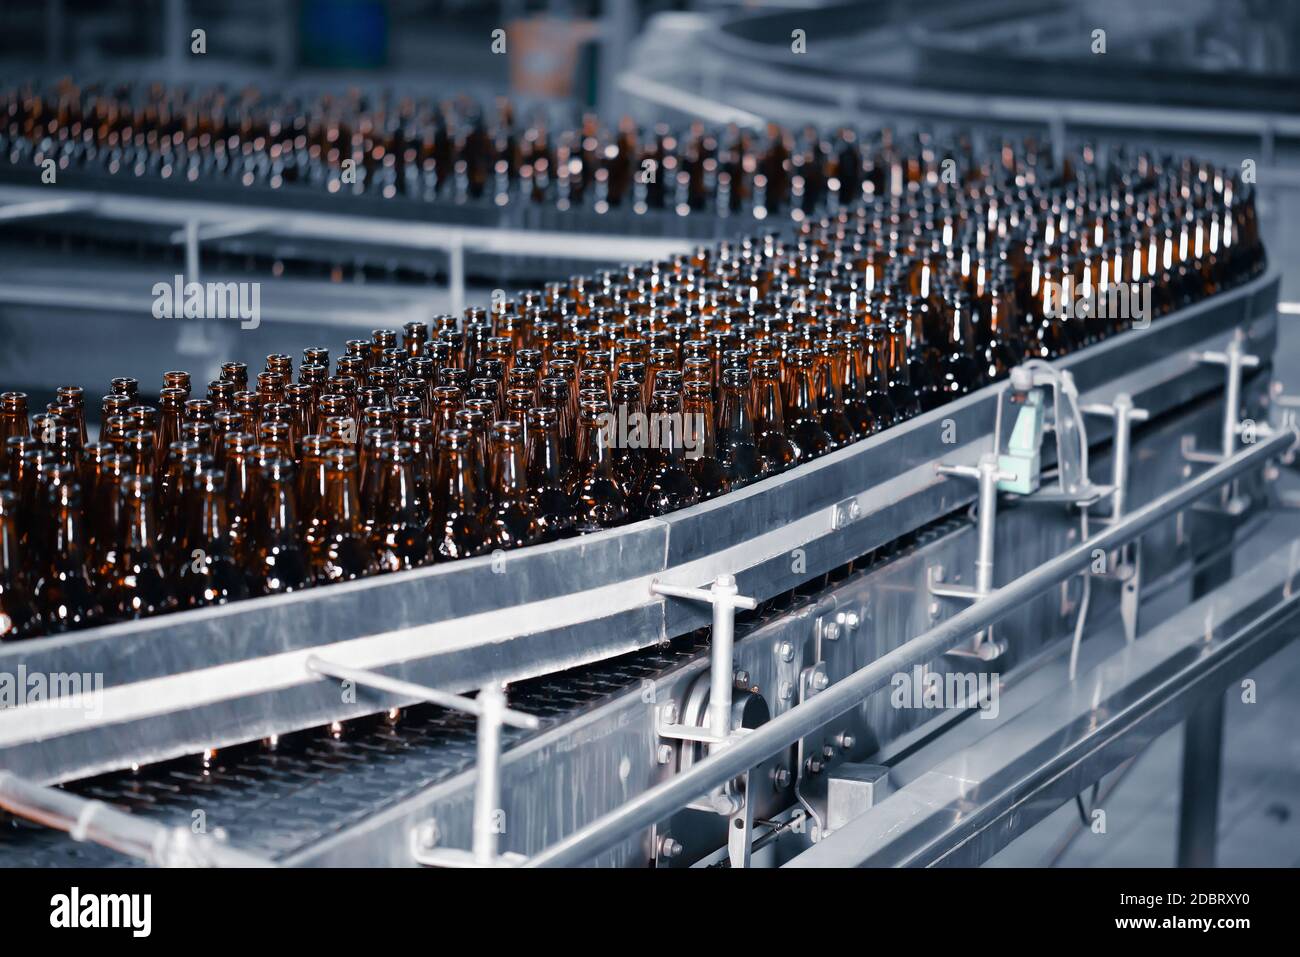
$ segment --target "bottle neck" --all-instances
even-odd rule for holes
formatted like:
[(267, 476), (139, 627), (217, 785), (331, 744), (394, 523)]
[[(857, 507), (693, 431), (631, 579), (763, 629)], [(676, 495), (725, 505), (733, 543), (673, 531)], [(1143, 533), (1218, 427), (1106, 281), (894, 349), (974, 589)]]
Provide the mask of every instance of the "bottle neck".
[(718, 414), (717, 442), (725, 446), (732, 445), (753, 444), (755, 439), (755, 423), (750, 411), (747, 391), (738, 386), (724, 385), (722, 389), (721, 398)]
[(356, 473), (350, 469), (323, 471), (323, 489), (320, 502), (320, 512), (324, 524), (334, 533), (359, 534), (361, 529), (361, 507)]
[(758, 379), (757, 398), (755, 405), (755, 421), (759, 434), (781, 433), (785, 432), (784, 410), (777, 379)]
[(564, 470), (564, 463), (558, 430), (555, 426), (547, 428), (535, 428), (530, 437), (530, 450), (528, 466), (528, 481), (535, 487), (559, 485), (562, 481)]
[(441, 499), (449, 510), (460, 511), (477, 511), (479, 493), (476, 467), (468, 449), (443, 449), (440, 467), (441, 477)]
[(489, 480), (496, 502), (526, 497), (528, 485), (521, 444), (513, 442), (493, 442), (492, 463)]

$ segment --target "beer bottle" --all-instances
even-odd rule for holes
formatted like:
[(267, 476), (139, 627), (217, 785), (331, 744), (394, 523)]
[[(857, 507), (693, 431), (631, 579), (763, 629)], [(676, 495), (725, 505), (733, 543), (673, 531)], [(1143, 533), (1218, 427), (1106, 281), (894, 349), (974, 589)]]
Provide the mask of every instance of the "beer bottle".
[(709, 498), (726, 493), (730, 487), (728, 476), (720, 462), (715, 437), (715, 420), (712, 383), (707, 380), (686, 381), (682, 415), (683, 443), (687, 470), (699, 487), (702, 498)]
[(583, 534), (619, 525), (630, 518), (629, 504), (614, 471), (610, 449), (612, 444), (613, 416), (608, 402), (583, 402), (579, 408), (576, 475), (572, 490), (576, 508), (575, 530)]
[(319, 471), (323, 488), (314, 520), (309, 523), (304, 536), (310, 556), (311, 567), (318, 583), (351, 580), (375, 573), (379, 570), (362, 523), (361, 501), (358, 490), (357, 454), (349, 449), (322, 448), (312, 458), (314, 465)]
[(35, 599), (27, 580), (28, 571), (24, 556), (20, 551), (17, 517), (18, 497), (13, 491), (0, 488), (0, 642), (33, 637), (44, 633), (44, 623)]
[(614, 471), (630, 503), (637, 499), (646, 470), (646, 447), (648, 443), (648, 428), (641, 403), (642, 387), (633, 380), (620, 379), (613, 384), (613, 400), (611, 412), (617, 427), (624, 431), (630, 430), (627, 442), (614, 442), (608, 451)]
[(380, 571), (391, 572), (414, 568), (429, 562), (431, 555), (428, 501), (416, 484), (414, 470), (414, 454), (409, 442), (389, 441), (379, 447), (378, 493), (373, 502), (374, 511), (367, 522), (373, 551)]
[(827, 337), (818, 340), (814, 362), (814, 375), (816, 386), (816, 406), (821, 416), (821, 427), (831, 439), (832, 448), (840, 448), (848, 444), (858, 437), (845, 411), (841, 387), (846, 362), (844, 342), (836, 338)]
[[(79, 386), (71, 385), (59, 386), (56, 392), (56, 402), (70, 413), (71, 423), (77, 430), (79, 438), (79, 445), (84, 446), (88, 441), (88, 430), (86, 424), (84, 390)], [(0, 449), (3, 445), (3, 438), (0, 438)], [(0, 436), (4, 429), (0, 426)]]
[(533, 500), (529, 494), (524, 455), (524, 429), (517, 421), (510, 420), (494, 423), (491, 433), (489, 475), (490, 502), (485, 517), (488, 545), (493, 548), (512, 548), (533, 544), (541, 540), (541, 530)]
[(721, 375), (721, 393), (717, 419), (716, 454), (729, 488), (735, 490), (753, 482), (765, 475), (765, 464), (759, 454), (753, 417), (750, 406), (751, 374), (748, 368), (743, 366), (724, 369)]
[(186, 510), (185, 524), (173, 568), (179, 604), (186, 609), (224, 603), (248, 597), (249, 591), (243, 571), (234, 557), (227, 518), (227, 500), (224, 475), (211, 469), (186, 473), (191, 486), (184, 498)]
[(970, 296), (963, 291), (952, 295), (948, 301), (948, 331), (940, 368), (939, 391), (949, 399), (964, 395), (981, 387), (984, 383), (982, 371), (975, 358), (971, 321), (973, 306)]
[(528, 486), (542, 539), (549, 541), (569, 534), (576, 520), (574, 500), (570, 490), (574, 472), (560, 449), (559, 412), (552, 406), (540, 406), (529, 410), (529, 449), (527, 471)]
[(103, 608), (109, 617), (121, 620), (133, 620), (172, 610), (177, 605), (160, 560), (157, 545), (158, 532), (154, 507), (152, 477), (135, 474), (124, 478), (119, 486), (118, 536), (108, 564), (98, 570)]
[(696, 504), (701, 500), (701, 489), (685, 468), (682, 428), (682, 406), (680, 393), (666, 390), (658, 390), (653, 393), (650, 411), (651, 447), (649, 451), (646, 476), (642, 489), (640, 505), (645, 515), (660, 515)]
[(474, 438), (462, 429), (443, 429), (438, 436), (438, 459), (434, 493), (434, 507), (431, 525), (435, 561), (446, 561), (477, 555), (482, 552), (487, 536), (481, 517), (479, 481), (472, 455)]
[[(28, 396), (21, 392), (9, 391), (0, 394), (0, 454), (7, 448), (7, 441), (10, 437), (17, 436), (25, 437), (29, 435), (28, 404)], [(9, 466), (8, 461), (0, 461), (0, 467), (7, 470)]]
[(294, 466), (291, 459), (283, 457), (273, 450), (263, 450), (257, 455), (253, 489), (255, 508), (249, 527), (247, 554), (244, 562), (252, 593), (256, 595), (278, 594), (297, 591), (310, 586), (313, 581), (309, 560), (299, 541), (299, 529), (294, 482)]
[(229, 535), (234, 556), (245, 567), (252, 558), (248, 553), (256, 494), (256, 439), (252, 434), (245, 432), (230, 432), (223, 438), (223, 450), (225, 485), (229, 523)]
[[(180, 440), (180, 431), (185, 415), (186, 390), (175, 387), (165, 387), (160, 392), (160, 404), (159, 430), (157, 438), (157, 461), (155, 466), (157, 470), (165, 469), (167, 460), (172, 444)], [(160, 494), (165, 494), (160, 487)]]
[(755, 428), (758, 450), (765, 474), (777, 474), (808, 458), (787, 436), (784, 415), (784, 404), (780, 391), (780, 361), (775, 359), (765, 359), (754, 362), (755, 406)]
[(798, 451), (799, 462), (822, 455), (833, 448), (833, 441), (822, 425), (822, 417), (816, 403), (815, 361), (812, 349), (798, 348), (791, 351), (784, 401), (785, 409), (786, 435)]

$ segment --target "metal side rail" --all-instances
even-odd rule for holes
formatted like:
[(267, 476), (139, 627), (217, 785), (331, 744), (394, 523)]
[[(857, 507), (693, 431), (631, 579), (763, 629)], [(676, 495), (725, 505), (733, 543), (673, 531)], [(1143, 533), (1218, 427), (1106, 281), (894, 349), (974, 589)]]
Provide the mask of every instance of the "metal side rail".
[(789, 746), (859, 704), (866, 696), (888, 684), (893, 675), (933, 660), (1012, 612), (1020, 603), (1089, 569), (1097, 550), (1105, 552), (1128, 543), (1169, 516), (1186, 509), (1237, 478), (1296, 447), (1297, 432), (1288, 428), (1274, 433), (1124, 517), (1102, 531), (989, 594), (956, 615), (828, 687), (792, 709), (704, 758), (676, 777), (632, 799), (616, 811), (575, 832), (528, 860), (527, 866), (576, 866), (584, 863), (630, 834), (652, 825), (745, 773), (779, 750)]
[(155, 866), (174, 867), (269, 867), (274, 865), (265, 859), (225, 845), (217, 838), (179, 826), (169, 826), (118, 810), (101, 801), (86, 799), (57, 789), (34, 784), (6, 771), (0, 771), (0, 808), (48, 827), (67, 832), (73, 840), (97, 843)]
[(1300, 634), (1300, 593), (1294, 586), (1299, 573), (1291, 545), (1285, 546), (1101, 663), (1070, 686), (1056, 688), (1031, 707), (995, 724), (980, 740), (926, 772), (785, 865), (795, 867), (978, 865), (1176, 724), (1196, 713), (1200, 706), (1222, 696), (1226, 687)]

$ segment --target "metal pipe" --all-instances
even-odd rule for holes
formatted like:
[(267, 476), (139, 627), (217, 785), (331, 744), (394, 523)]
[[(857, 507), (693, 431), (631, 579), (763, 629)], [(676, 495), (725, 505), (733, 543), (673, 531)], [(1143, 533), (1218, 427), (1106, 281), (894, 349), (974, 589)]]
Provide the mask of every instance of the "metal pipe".
[(657, 787), (645, 792), (615, 811), (577, 831), (529, 859), (526, 866), (578, 866), (614, 845), (628, 834), (655, 824), (705, 793), (762, 762), (773, 753), (796, 742), (857, 705), (870, 694), (887, 685), (894, 675), (930, 661), (951, 649), (973, 633), (993, 624), (1028, 600), (1089, 567), (1095, 549), (1109, 550), (1138, 536), (1167, 517), (1187, 507), (1210, 492), (1294, 445), (1300, 437), (1295, 430), (1284, 430), (1234, 456), (1128, 515), (1125, 519), (1050, 560), (842, 680)]
[(732, 718), (732, 694), (734, 683), (733, 652), (735, 607), (731, 600), (738, 592), (734, 577), (729, 574), (720, 574), (711, 586), (714, 599), (712, 604), (711, 653), (711, 680), (709, 710), (709, 729), (715, 735), (722, 739), (730, 734)]
[[(369, 670), (349, 668), (311, 655), (305, 660), (308, 670), (316, 674), (373, 688), (404, 697), (425, 701), (443, 707), (464, 712), (482, 718), (485, 707), (476, 699), (394, 678)], [(534, 730), (540, 727), (540, 721), (536, 716), (503, 707), (500, 720), (504, 723), (525, 729)]]
[(8, 771), (0, 771), (0, 807), (18, 816), (67, 833), (76, 841), (90, 841), (154, 865), (178, 866), (269, 867), (276, 865), (266, 859), (227, 846), (208, 835), (194, 832), (184, 827), (170, 827), (149, 819), (120, 811), (101, 801), (89, 800), (64, 791), (30, 782)]
[(477, 780), (474, 799), (472, 850), (475, 861), (479, 866), (490, 866), (495, 863), (498, 849), (498, 831), (496, 819), (501, 804), (500, 753), (500, 737), (506, 699), (504, 691), (500, 685), (488, 684), (481, 689), (477, 699), (481, 706), (477, 730)]

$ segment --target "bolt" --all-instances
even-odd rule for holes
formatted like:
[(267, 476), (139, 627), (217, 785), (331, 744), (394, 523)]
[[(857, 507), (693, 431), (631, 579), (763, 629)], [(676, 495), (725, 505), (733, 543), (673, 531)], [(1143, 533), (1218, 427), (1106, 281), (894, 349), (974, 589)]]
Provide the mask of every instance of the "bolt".
[(788, 641), (783, 641), (776, 648), (777, 654), (781, 657), (783, 661), (790, 662), (794, 660), (795, 650), (793, 644)]
[(830, 682), (825, 672), (818, 671), (813, 674), (811, 681), (812, 686), (815, 691), (823, 691), (829, 686)]
[(419, 846), (426, 849), (435, 847), (439, 839), (439, 830), (436, 820), (431, 820), (418, 826), (416, 830), (416, 840)]
[(665, 858), (672, 859), (680, 856), (683, 850), (683, 846), (680, 842), (669, 836), (662, 836), (659, 842), (659, 856)]
[(734, 676), (734, 684), (737, 689), (748, 690), (750, 682), (750, 676), (748, 672), (743, 670), (738, 670)]
[(662, 706), (660, 713), (663, 724), (671, 725), (676, 724), (678, 715), (676, 706), (674, 702), (669, 702)]
[(828, 760), (832, 759), (835, 755), (835, 749), (829, 745), (824, 745), (822, 752), (824, 757)]
[(811, 774), (817, 774), (821, 772), (824, 766), (822, 761), (818, 758), (814, 757), (809, 757), (805, 763), (806, 770)]
[(826, 622), (823, 626), (823, 637), (829, 641), (834, 641), (839, 639), (840, 635), (840, 625), (835, 622)]
[(791, 700), (794, 695), (793, 684), (788, 680), (783, 680), (780, 685), (779, 690), (779, 695), (782, 700)]
[(837, 622), (850, 631), (856, 630), (860, 624), (860, 617), (854, 612), (840, 612), (837, 616)]
[(856, 741), (853, 735), (846, 732), (838, 735), (838, 744), (846, 751), (850, 751), (855, 746)]
[(783, 767), (775, 770), (773, 776), (774, 790), (781, 791), (789, 786), (791, 779), (790, 771)]
[(662, 765), (666, 765), (670, 763), (674, 754), (674, 748), (668, 744), (660, 744), (656, 751), (656, 756), (658, 764)]
[(859, 503), (856, 499), (851, 501), (848, 508), (848, 516), (851, 521), (855, 521), (861, 516), (861, 508)]

